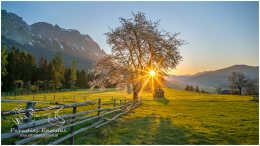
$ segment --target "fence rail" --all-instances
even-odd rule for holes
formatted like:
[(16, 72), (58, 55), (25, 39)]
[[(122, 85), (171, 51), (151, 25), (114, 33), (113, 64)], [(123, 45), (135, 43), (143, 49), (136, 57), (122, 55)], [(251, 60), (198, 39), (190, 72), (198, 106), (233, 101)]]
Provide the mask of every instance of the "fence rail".
[[(69, 128), (68, 134), (62, 137), (58, 137), (53, 141), (48, 143), (52, 145), (55, 144), (59, 144), (65, 140), (70, 139), (70, 144), (74, 144), (74, 136), (82, 132), (92, 128), (98, 128), (104, 125), (109, 123), (117, 118), (122, 115), (128, 112), (142, 103), (142, 98), (138, 98), (137, 100), (120, 100), (112, 98), (112, 101), (104, 101), (103, 103), (101, 97), (96, 100), (88, 101), (80, 103), (75, 103), (63, 105), (56, 105), (47, 107), (39, 108), (35, 108), (35, 104), (39, 102), (32, 101), (28, 101), (20, 100), (15, 102), (26, 102), (26, 109), (15, 111), (10, 110), (1, 112), (2, 117), (12, 116), (18, 114), (23, 114), (28, 118), (21, 123), (17, 124), (12, 127), (13, 131), (2, 133), (1, 140), (10, 139), (8, 138), (18, 137), (18, 140), (13, 143), (17, 145), (26, 144), (35, 144), (39, 143), (38, 139), (39, 140), (59, 131), (65, 130)], [(36, 120), (32, 120), (33, 116), (31, 112), (47, 111), (56, 109), (54, 118), (49, 117)], [(62, 115), (58, 115), (57, 111), (66, 108), (72, 108), (72, 113)], [(82, 107), (89, 106), (91, 105), (97, 109), (86, 110), (77, 112), (77, 108)], [(40, 130), (42, 129), (47, 129), (48, 132), (35, 133), (34, 131)], [(23, 137), (24, 134), (33, 134), (28, 137)], [(10, 100), (2, 100), (2, 102), (13, 102)], [(79, 130), (74, 127), (77, 126), (81, 125)], [(88, 125), (82, 125), (86, 123)]]

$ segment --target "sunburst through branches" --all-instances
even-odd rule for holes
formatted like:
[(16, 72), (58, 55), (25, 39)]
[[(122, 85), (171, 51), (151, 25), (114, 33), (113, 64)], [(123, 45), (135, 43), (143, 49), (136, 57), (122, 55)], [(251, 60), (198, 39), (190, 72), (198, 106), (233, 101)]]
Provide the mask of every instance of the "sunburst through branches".
[(154, 70), (150, 70), (149, 75), (151, 76), (155, 76), (155, 71)]
[(163, 84), (161, 80), (162, 76), (161, 75), (160, 70), (156, 69), (158, 68), (154, 68), (150, 67), (152, 68), (148, 68), (144, 70), (141, 71), (145, 74), (138, 79), (144, 79), (143, 86), (142, 84), (141, 91), (143, 91), (145, 87), (149, 85), (151, 88), (153, 92), (155, 88), (159, 86), (162, 87), (163, 87)]

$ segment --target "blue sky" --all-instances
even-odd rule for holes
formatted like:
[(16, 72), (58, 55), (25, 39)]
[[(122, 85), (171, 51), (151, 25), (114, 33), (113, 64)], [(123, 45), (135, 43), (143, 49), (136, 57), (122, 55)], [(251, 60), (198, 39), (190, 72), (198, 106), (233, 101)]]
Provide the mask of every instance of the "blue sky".
[(171, 32), (180, 32), (180, 38), (187, 41), (189, 43), (179, 49), (184, 59), (177, 68), (170, 73), (176, 74), (191, 74), (202, 71), (209, 70), (213, 70), (237, 64), (243, 64), (255, 66), (259, 66), (259, 42), (259, 29), (258, 2), (171, 2), (2, 2), (2, 9), (15, 13), (20, 16), (29, 24), (37, 22), (47, 22), (53, 24), (57, 24), (61, 27), (79, 30), (82, 34), (89, 34), (108, 54), (111, 49), (106, 43), (105, 33), (109, 31), (109, 27), (114, 28), (119, 25), (118, 17), (131, 17), (131, 12), (136, 12), (138, 11), (146, 13), (147, 17), (153, 21), (160, 20), (160, 28)]

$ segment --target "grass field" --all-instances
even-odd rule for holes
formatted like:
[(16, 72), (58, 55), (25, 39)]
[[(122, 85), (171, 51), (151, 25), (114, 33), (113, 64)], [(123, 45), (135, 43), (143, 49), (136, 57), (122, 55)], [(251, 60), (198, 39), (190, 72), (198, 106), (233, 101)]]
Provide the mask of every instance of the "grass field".
[[(258, 102), (252, 101), (252, 97), (246, 96), (225, 95), (207, 94), (197, 93), (171, 89), (165, 89), (165, 98), (162, 98), (153, 100), (151, 94), (147, 93), (142, 93), (143, 100), (143, 104), (129, 113), (121, 117), (114, 122), (100, 128), (81, 133), (75, 137), (75, 144), (259, 144), (258, 133), (259, 133)], [(63, 97), (65, 98), (64, 102), (74, 102), (73, 96), (75, 96), (76, 101), (84, 101), (84, 98), (91, 100), (100, 97), (104, 100), (110, 100), (112, 96), (119, 98), (132, 98), (127, 93), (115, 91), (111, 89), (104, 92), (82, 90), (60, 93), (55, 93), (56, 98), (59, 102), (63, 102)], [(16, 106), (15, 103), (1, 103), (2, 110), (12, 109), (12, 107)], [(2, 132), (9, 129), (8, 123), (2, 120)], [(49, 94), (46, 94), (47, 100), (52, 101), (54, 92)], [(31, 99), (31, 97), (25, 96), (20, 96), (15, 99)], [(41, 100), (42, 95), (37, 95), (35, 99)], [(64, 144), (69, 144), (69, 141), (65, 141)], [(38, 104), (39, 107), (44, 105)]]

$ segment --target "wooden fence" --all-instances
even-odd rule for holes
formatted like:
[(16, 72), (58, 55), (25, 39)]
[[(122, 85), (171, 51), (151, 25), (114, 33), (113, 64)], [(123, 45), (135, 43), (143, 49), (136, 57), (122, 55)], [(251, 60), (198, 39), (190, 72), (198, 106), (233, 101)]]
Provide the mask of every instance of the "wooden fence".
[[(2, 94), (2, 98), (6, 103), (7, 101), (11, 102), (19, 100), (31, 100), (40, 102), (44, 101), (45, 102), (53, 102), (58, 103), (63, 102), (84, 102), (88, 100), (87, 95), (81, 95), (73, 96), (73, 98), (70, 97), (72, 96), (68, 96), (60, 95), (60, 93), (53, 93), (48, 95), (46, 94), (35, 94), (23, 95), (22, 97), (14, 95), (7, 96), (3, 95)], [(100, 91), (93, 91), (90, 93), (97, 93)]]
[[(70, 144), (74, 144), (74, 136), (82, 132), (92, 128), (98, 128), (114, 120), (120, 116), (128, 112), (142, 103), (142, 98), (135, 100), (126, 100), (113, 99), (109, 101), (102, 101), (100, 97), (99, 99), (84, 102), (80, 103), (76, 103), (60, 105), (56, 105), (47, 107), (39, 108), (35, 108), (35, 104), (39, 102), (32, 101), (16, 100), (18, 101), (10, 100), (2, 100), (2, 102), (26, 102), (26, 108), (21, 110), (17, 111), (10, 110), (1, 112), (2, 118), (9, 117), (7, 116), (23, 115), (26, 117), (22, 123), (17, 124), (12, 127), (12, 131), (4, 133), (1, 133), (1, 141), (16, 137), (13, 143), (17, 145), (30, 144), (36, 144), (40, 142), (40, 140), (58, 132), (65, 131), (67, 135), (58, 136), (55, 139), (47, 143), (53, 145), (58, 144), (70, 138)], [(47, 112), (52, 110), (56, 110), (55, 113), (56, 114), (54, 118), (49, 118), (51, 117), (41, 119), (33, 120), (33, 116), (32, 112), (36, 112), (45, 111)], [(61, 115), (58, 114), (59, 110), (71, 108), (73, 113)], [(87, 106), (97, 107), (94, 109), (77, 112), (78, 107), (85, 107)], [(46, 104), (54, 104), (56, 103), (50, 102), (46, 102)], [(76, 129), (76, 126), (80, 126), (80, 129)], [(34, 131), (41, 131), (39, 133)], [(41, 130), (44, 129), (44, 132)], [(29, 136), (27, 135), (32, 134)]]

